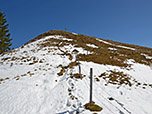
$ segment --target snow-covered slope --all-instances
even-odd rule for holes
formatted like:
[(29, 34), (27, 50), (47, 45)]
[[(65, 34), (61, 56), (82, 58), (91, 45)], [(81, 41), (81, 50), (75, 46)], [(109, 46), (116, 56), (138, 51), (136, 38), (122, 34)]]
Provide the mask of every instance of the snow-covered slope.
[[(135, 48), (115, 44), (115, 47), (111, 47), (112, 43), (107, 41), (102, 40), (95, 38), (93, 40), (81, 41), (81, 37), (87, 37), (77, 34), (69, 33), (65, 35), (61, 32), (57, 31), (57, 33), (43, 34), (19, 48), (0, 55), (0, 114), (74, 114), (78, 113), (83, 114), (91, 114), (95, 113), (102, 114), (152, 114), (152, 70), (149, 65), (152, 60), (152, 56), (146, 51), (146, 53), (142, 52), (131, 52), (139, 59), (131, 58), (131, 55), (125, 55), (125, 52), (138, 50)], [(93, 68), (93, 101), (98, 105), (104, 109), (100, 112), (92, 112), (84, 108), (84, 104), (89, 103), (89, 82), (90, 68)], [(79, 64), (80, 64), (82, 76), (79, 76)], [(108, 56), (103, 51), (103, 49), (111, 54)], [(108, 61), (104, 61), (106, 57), (109, 57)], [(145, 48), (140, 47), (140, 50)], [(81, 44), (85, 42), (86, 45)], [(104, 58), (103, 61), (100, 57)], [(148, 59), (144, 56), (148, 56)], [(118, 64), (119, 62), (124, 64)]]

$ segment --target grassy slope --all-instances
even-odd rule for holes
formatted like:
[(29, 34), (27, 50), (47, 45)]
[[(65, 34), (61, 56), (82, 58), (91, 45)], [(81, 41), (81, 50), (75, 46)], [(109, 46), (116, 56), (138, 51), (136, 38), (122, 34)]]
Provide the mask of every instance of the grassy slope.
[[(69, 39), (74, 39), (71, 41), (64, 41), (62, 45), (63, 46), (70, 44), (74, 44), (76, 48), (77, 47), (81, 47), (88, 51), (93, 52), (87, 56), (80, 54), (79, 57), (80, 60), (83, 61), (93, 62), (101, 64), (117, 66), (124, 67), (129, 67), (130, 65), (124, 62), (128, 59), (133, 59), (135, 62), (143, 64), (148, 65), (152, 62), (152, 59), (146, 58), (142, 53), (146, 54), (148, 56), (152, 56), (152, 49), (150, 48), (133, 45), (122, 43), (115, 42), (110, 40), (106, 40), (102, 39), (102, 40), (112, 44), (112, 45), (107, 44), (100, 41), (100, 39), (93, 37), (88, 36), (79, 34), (73, 34), (65, 31), (61, 31), (54, 30), (47, 32), (40, 35), (26, 43), (27, 44), (33, 42), (46, 36), (55, 35), (61, 35)], [(49, 42), (57, 42), (58, 44), (63, 41), (59, 40), (55, 40), (51, 39), (49, 40), (42, 44), (40, 44), (44, 47), (50, 46), (52, 44)], [(93, 44), (99, 48), (95, 48), (87, 46), (86, 44)], [(128, 49), (126, 48), (117, 47), (117, 45), (122, 46), (128, 47)], [(116, 48), (116, 50), (115, 51), (108, 49), (111, 48)], [(129, 49), (129, 48), (133, 48), (134, 50)]]

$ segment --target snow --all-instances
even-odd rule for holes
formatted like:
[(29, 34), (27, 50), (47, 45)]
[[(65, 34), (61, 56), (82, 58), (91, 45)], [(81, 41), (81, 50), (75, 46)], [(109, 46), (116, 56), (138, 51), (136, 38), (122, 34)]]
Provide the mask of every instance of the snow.
[[(64, 56), (59, 55), (62, 53), (57, 47), (47, 47), (36, 52), (30, 51), (38, 48), (36, 43), (40, 43), (47, 39), (52, 38), (62, 38), (62, 40), (70, 40), (59, 36), (49, 36), (24, 46), (24, 48), (20, 48), (16, 49), (16, 52), (12, 52), (12, 54), (5, 54), (4, 56), (0, 56), (0, 61), (4, 63), (0, 65), (0, 78), (4, 79), (9, 76), (9, 79), (1, 82), (0, 87), (0, 108), (1, 114), (76, 114), (76, 111), (78, 111), (82, 114), (90, 114), (94, 113), (84, 109), (83, 105), (89, 102), (89, 78), (90, 68), (93, 68), (93, 74), (94, 78), (105, 72), (109, 70), (114, 70), (126, 73), (139, 82), (144, 83), (152, 84), (152, 71), (150, 67), (142, 64), (136, 63), (132, 60), (128, 60), (127, 62), (132, 65), (130, 70), (120, 68), (116, 66), (96, 64), (97, 63), (80, 61), (81, 69), (82, 74), (87, 76), (82, 79), (70, 78), (70, 73), (79, 73), (78, 66), (76, 66), (72, 69), (67, 69), (63, 76), (58, 76), (57, 74), (61, 69), (58, 65), (67, 66), (71, 61), (75, 61), (76, 57), (75, 58), (73, 54), (73, 59), (69, 60), (68, 56), (62, 55)], [(144, 90), (141, 85), (137, 87), (134, 85), (130, 87), (126, 85), (119, 86), (110, 84), (106, 85), (104, 84), (108, 83), (103, 79), (99, 77), (100, 81), (98, 82), (93, 79), (93, 101), (104, 109), (100, 112), (95, 112), (98, 114), (151, 114), (152, 110), (152, 88), (148, 86)], [(67, 46), (61, 47), (61, 50), (68, 51), (70, 54), (76, 48), (80, 53), (85, 54), (88, 52), (82, 48), (75, 47), (70, 44)], [(30, 65), (28, 64), (34, 61), (33, 60), (24, 62), (20, 59), (12, 61), (13, 56), (20, 58), (28, 56), (28, 58), (35, 57), (37, 61), (43, 59), (42, 63), (38, 62), (34, 64)], [(71, 91), (71, 95), (75, 98), (72, 100), (69, 94), (68, 89), (72, 90)], [(96, 48), (98, 47), (92, 44), (86, 44), (91, 47)], [(3, 61), (1, 60), (6, 57), (10, 57), (10, 59)], [(111, 96), (115, 99), (112, 101), (108, 100)], [(19, 80), (17, 80), (16, 76), (19, 76)], [(27, 51), (27, 54), (22, 52)], [(30, 73), (35, 73), (31, 76)], [(47, 51), (51, 49), (50, 53)], [(13, 65), (10, 64), (13, 63)]]
[(118, 45), (115, 46), (118, 47), (131, 50), (135, 50), (137, 49), (129, 47)]
[(72, 34), (77, 35), (79, 34), (72, 32)]
[(129, 47), (118, 45), (116, 45), (103, 40), (99, 39), (97, 39), (97, 40), (106, 44), (110, 45), (121, 48), (132, 50), (136, 50), (137, 49)]
[(152, 59), (152, 57), (147, 55), (147, 54), (142, 53), (140, 54), (146, 57), (146, 59)]
[(95, 45), (93, 44), (86, 44), (87, 46), (95, 48), (99, 48)]
[(98, 38), (97, 39), (97, 40), (104, 43), (109, 45), (113, 45), (113, 44), (106, 41), (102, 40)]
[(112, 48), (110, 47), (107, 49), (112, 50), (118, 50), (116, 48)]

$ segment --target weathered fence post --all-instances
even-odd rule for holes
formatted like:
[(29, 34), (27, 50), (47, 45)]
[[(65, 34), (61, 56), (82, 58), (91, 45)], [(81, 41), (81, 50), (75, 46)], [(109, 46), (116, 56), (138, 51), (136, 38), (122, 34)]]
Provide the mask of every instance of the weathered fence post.
[(79, 65), (79, 76), (81, 79), (81, 69), (80, 62), (78, 63)]
[(79, 69), (79, 76), (81, 79), (81, 68), (78, 56), (75, 58), (77, 58)]
[(93, 88), (92, 89), (93, 83), (92, 82), (93, 70), (94, 69), (90, 68), (90, 104), (92, 101), (92, 90)]

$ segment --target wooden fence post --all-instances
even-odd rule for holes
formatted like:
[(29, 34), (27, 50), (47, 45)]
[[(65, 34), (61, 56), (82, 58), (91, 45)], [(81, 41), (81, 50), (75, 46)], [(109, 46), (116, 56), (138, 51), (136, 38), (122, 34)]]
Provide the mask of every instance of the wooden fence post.
[(90, 104), (92, 101), (92, 90), (93, 88), (92, 89), (93, 83), (92, 82), (93, 70), (94, 69), (90, 68)]
[(81, 68), (78, 56), (76, 58), (78, 62), (79, 70), (79, 76), (81, 79)]
[(81, 69), (80, 62), (78, 63), (79, 65), (79, 76), (81, 79)]

